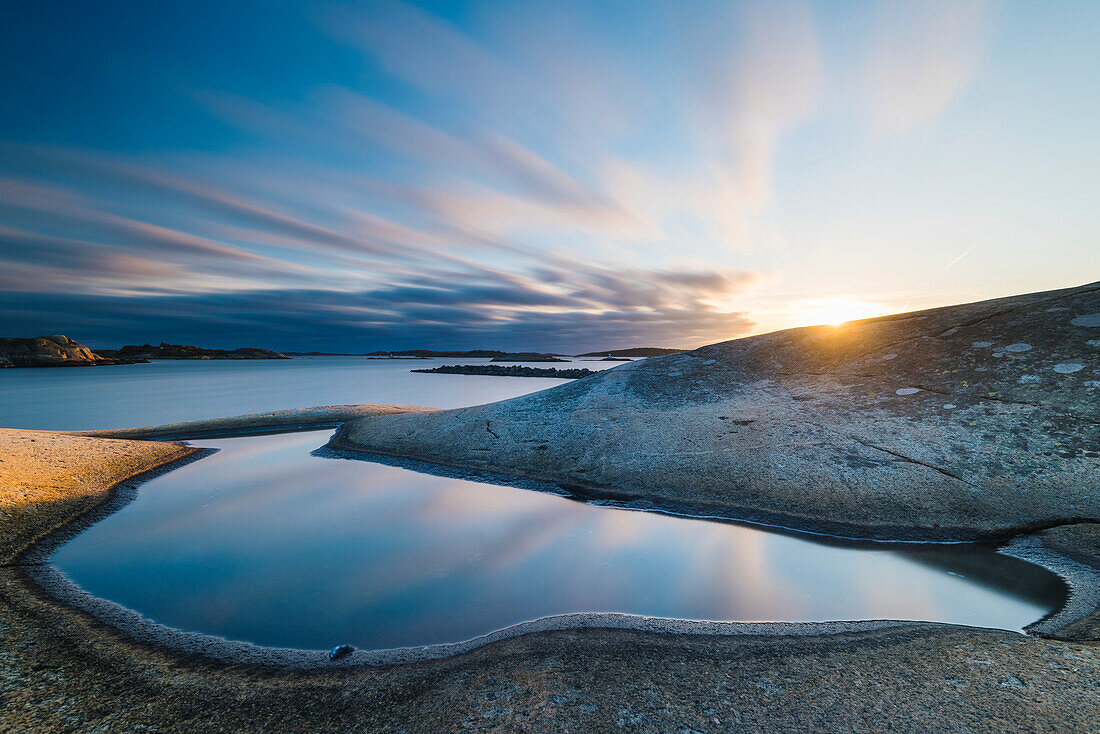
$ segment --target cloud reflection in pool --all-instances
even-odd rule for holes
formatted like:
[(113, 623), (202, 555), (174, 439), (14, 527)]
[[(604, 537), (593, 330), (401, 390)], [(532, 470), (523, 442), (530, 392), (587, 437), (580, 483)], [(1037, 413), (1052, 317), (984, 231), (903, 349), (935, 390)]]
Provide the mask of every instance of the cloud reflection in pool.
[(142, 485), (136, 500), (59, 548), (51, 562), (90, 593), (123, 604), (162, 624), (276, 647), (327, 648), (339, 642), (374, 649), (461, 640), (526, 620), (568, 612), (622, 612), (663, 617), (742, 621), (789, 620), (922, 619), (1018, 629), (1049, 612), (1061, 602), (1061, 583), (1046, 571), (980, 548), (914, 549), (855, 548), (734, 525), (589, 505), (546, 493), (428, 474), (376, 462), (333, 459), (310, 455), (328, 436), (314, 432), (196, 442), (221, 451)]

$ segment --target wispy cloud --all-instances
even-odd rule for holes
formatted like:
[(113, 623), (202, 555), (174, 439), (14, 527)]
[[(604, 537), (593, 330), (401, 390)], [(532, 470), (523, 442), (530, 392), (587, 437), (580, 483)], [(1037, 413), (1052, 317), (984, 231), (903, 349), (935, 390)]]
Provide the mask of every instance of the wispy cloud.
[[(285, 347), (353, 334), (365, 347), (416, 343), (571, 348), (648, 344), (691, 345), (739, 336), (753, 327), (744, 303), (747, 293), (779, 277), (758, 255), (784, 242), (777, 224), (777, 162), (786, 139), (816, 117), (829, 86), (820, 6), (798, 0), (763, 3), (657, 3), (640, 8), (572, 2), (474, 3), (451, 19), (400, 0), (337, 4), (314, 13), (309, 33), (324, 55), (339, 54), (339, 68), (318, 66), (307, 84), (275, 94), (263, 85), (185, 88), (181, 93), (201, 123), (223, 127), (221, 144), (166, 146), (159, 150), (13, 142), (0, 145), (0, 289), (21, 294), (5, 306), (8, 329), (50, 332), (85, 328), (98, 343), (165, 337), (209, 342), (202, 336), (247, 329)], [(948, 3), (890, 4), (879, 13), (869, 59), (876, 131), (898, 133), (935, 117), (975, 74), (987, 23), (984, 2)]]
[(983, 57), (990, 33), (990, 3), (986, 0), (928, 0), (917, 3), (890, 0), (876, 5), (876, 26), (866, 67), (871, 93), (874, 130), (881, 134), (903, 133), (920, 124), (935, 120), (947, 106), (972, 80)]

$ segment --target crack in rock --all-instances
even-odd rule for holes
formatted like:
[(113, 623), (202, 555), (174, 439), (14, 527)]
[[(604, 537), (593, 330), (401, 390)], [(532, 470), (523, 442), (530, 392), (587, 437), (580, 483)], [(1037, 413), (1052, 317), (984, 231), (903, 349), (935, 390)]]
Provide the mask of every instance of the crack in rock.
[(977, 485), (967, 480), (961, 476), (949, 470), (913, 458), (896, 451), (876, 445), (853, 436), (851, 439), (862, 445), (882, 452), (898, 458), (904, 461), (930, 469), (961, 482), (969, 486), (977, 488)]

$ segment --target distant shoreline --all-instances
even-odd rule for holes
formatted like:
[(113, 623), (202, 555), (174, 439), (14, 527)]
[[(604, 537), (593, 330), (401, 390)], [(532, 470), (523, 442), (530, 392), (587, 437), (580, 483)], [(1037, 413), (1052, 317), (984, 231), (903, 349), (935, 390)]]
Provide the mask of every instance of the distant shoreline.
[(539, 368), (514, 365), (502, 365), (481, 364), (477, 365), (442, 365), (438, 367), (427, 369), (414, 369), (409, 372), (443, 374), (478, 375), (516, 377), (543, 377), (573, 379), (579, 379), (593, 375), (598, 372), (582, 368), (563, 369), (555, 368)]

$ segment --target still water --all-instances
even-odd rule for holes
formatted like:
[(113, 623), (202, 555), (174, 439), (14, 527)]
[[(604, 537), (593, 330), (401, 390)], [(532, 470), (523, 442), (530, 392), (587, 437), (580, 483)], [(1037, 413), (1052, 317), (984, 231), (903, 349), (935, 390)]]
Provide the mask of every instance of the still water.
[(978, 548), (854, 548), (739, 526), (587, 504), (549, 493), (418, 472), (388, 464), (313, 454), (329, 437), (328, 431), (194, 442), (219, 452), (143, 484), (136, 500), (59, 548), (51, 562), (89, 593), (120, 603), (166, 625), (264, 645), (317, 649), (345, 643), (368, 649), (459, 641), (527, 620), (570, 612), (620, 612), (674, 618), (746, 621), (896, 619), (944, 621), (1017, 630), (1055, 609), (1063, 599), (1061, 582), (1043, 569)]
[[(369, 359), (362, 357), (305, 357), (286, 360), (212, 360), (154, 361), (148, 364), (95, 367), (0, 370), (0, 428), (79, 430), (141, 426), (322, 405), (377, 403), (415, 404), (441, 408), (451, 408), (497, 401), (562, 384), (564, 379), (428, 374), (410, 373), (412, 369), (430, 368), (442, 364), (486, 364), (487, 359)], [(621, 363), (574, 359), (574, 364), (532, 363), (527, 366), (606, 369)]]

